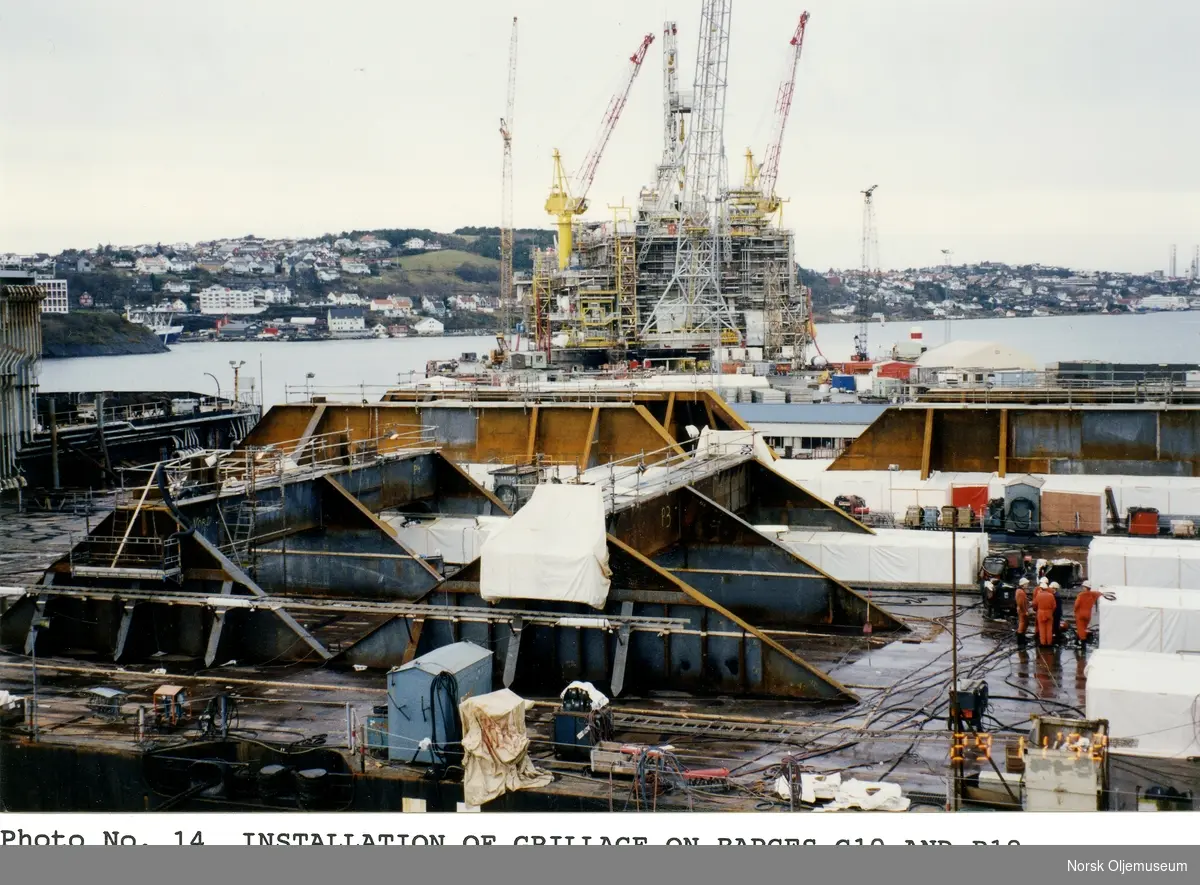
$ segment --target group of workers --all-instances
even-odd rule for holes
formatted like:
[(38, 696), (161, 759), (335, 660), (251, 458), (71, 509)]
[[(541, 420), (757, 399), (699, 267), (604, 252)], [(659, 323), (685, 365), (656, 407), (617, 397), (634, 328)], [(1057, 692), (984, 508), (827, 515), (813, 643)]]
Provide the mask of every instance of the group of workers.
[[(1035, 637), (1039, 647), (1051, 647), (1055, 645), (1057, 633), (1066, 627), (1062, 619), (1062, 602), (1059, 596), (1060, 585), (1041, 577), (1036, 586), (1031, 600), (1028, 589), (1031, 583), (1028, 578), (1021, 578), (1014, 596), (1017, 613), (1017, 636), (1022, 642), (1027, 634), (1030, 612), (1035, 615)], [(1092, 589), (1090, 581), (1084, 581), (1074, 603), (1075, 629), (1079, 647), (1085, 647), (1088, 641), (1090, 623), (1095, 604), (1101, 593)]]

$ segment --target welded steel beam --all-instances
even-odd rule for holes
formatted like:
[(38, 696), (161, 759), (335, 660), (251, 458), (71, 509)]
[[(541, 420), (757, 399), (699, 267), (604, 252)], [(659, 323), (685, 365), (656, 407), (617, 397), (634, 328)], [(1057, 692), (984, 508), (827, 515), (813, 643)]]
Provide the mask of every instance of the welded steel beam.
[(864, 534), (875, 534), (872, 530), (850, 515), (797, 484), (756, 459), (748, 459), (742, 463), (712, 475), (698, 479), (691, 483), (695, 489), (752, 524), (786, 525), (796, 529), (815, 529)]
[[(614, 693), (683, 690), (698, 694), (733, 693), (747, 696), (841, 701), (854, 699), (852, 692), (759, 629), (610, 534), (609, 547), (612, 589), (602, 612), (567, 602), (507, 600), (503, 607), (514, 613), (508, 621), (480, 616), (495, 609), (478, 595), (479, 561), (440, 586), (427, 601), (446, 610), (442, 617), (423, 610), (418, 655), (462, 639), (495, 650), (495, 680), (527, 694), (557, 694), (565, 683), (577, 679), (610, 685)], [(346, 649), (339, 661), (387, 669), (400, 661), (413, 640), (416, 615), (403, 614), (387, 621)]]
[(769, 537), (758, 532), (753, 525), (691, 486), (661, 495), (612, 514), (609, 519), (609, 532), (683, 579), (731, 611), (753, 623), (778, 629), (821, 628), (839, 630), (861, 630), (868, 619), (875, 631), (905, 630), (902, 623), (839, 581)]

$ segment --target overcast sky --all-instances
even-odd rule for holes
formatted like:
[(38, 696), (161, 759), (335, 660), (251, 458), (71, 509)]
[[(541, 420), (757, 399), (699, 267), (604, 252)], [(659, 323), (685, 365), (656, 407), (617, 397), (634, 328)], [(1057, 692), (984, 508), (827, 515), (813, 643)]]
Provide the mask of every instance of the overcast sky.
[[(607, 0), (603, 3), (461, 0), (440, 3), (283, 0), (108, 0), (0, 0), (0, 252), (238, 236), (301, 236), (353, 228), (494, 225), (499, 220), (501, 140), (510, 20), (520, 16), (520, 47), (514, 144), (517, 225), (549, 227), (543, 205), (555, 146), (573, 171), (586, 153), (606, 105), (642, 35), (677, 19), (686, 81), (692, 80), (700, 0)], [(773, 104), (799, 11), (812, 13), (778, 183), (801, 263), (818, 269), (859, 263), (862, 189), (875, 183), (881, 264), (886, 267), (931, 265), (949, 248), (956, 262), (991, 259), (1137, 271), (1166, 268), (1169, 245), (1177, 242), (1181, 273), (1200, 239), (1199, 3), (1189, 0), (740, 0), (733, 7), (726, 138), (731, 177), (739, 178), (747, 145), (761, 155), (771, 129)], [(591, 195), (591, 218), (606, 215), (608, 203), (635, 202), (661, 151), (661, 54), (656, 40), (601, 165)]]

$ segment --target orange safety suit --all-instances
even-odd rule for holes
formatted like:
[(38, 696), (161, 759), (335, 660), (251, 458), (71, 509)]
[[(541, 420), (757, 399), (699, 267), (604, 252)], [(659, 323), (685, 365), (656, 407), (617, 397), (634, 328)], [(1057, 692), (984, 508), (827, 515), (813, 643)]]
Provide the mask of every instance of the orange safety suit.
[(1028, 593), (1024, 587), (1018, 587), (1015, 593), (1014, 599), (1017, 611), (1017, 634), (1022, 637), (1027, 634), (1029, 606)]
[(1082, 589), (1074, 601), (1074, 610), (1076, 633), (1080, 643), (1086, 642), (1094, 605), (1101, 594), (1093, 589)]
[(1046, 647), (1053, 646), (1055, 628), (1054, 619), (1056, 607), (1056, 597), (1053, 591), (1044, 589), (1035, 596), (1034, 605), (1036, 612), (1036, 619), (1039, 644)]

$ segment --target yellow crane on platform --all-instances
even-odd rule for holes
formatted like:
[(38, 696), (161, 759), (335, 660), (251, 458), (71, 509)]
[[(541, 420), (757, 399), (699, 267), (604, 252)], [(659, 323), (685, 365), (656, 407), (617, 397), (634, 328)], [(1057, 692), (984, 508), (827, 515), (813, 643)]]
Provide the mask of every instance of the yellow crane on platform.
[(556, 149), (553, 154), (553, 174), (551, 191), (545, 203), (546, 212), (557, 218), (558, 234), (558, 264), (561, 271), (569, 266), (573, 238), (572, 231), (575, 217), (584, 213), (588, 206), (587, 197), (601, 158), (626, 102), (649, 47), (654, 39), (654, 34), (646, 34), (637, 50), (630, 58), (630, 67), (623, 81), (623, 86), (613, 96), (605, 112), (598, 135), (576, 178), (577, 185), (573, 195), (569, 179), (563, 168), (560, 152)]

